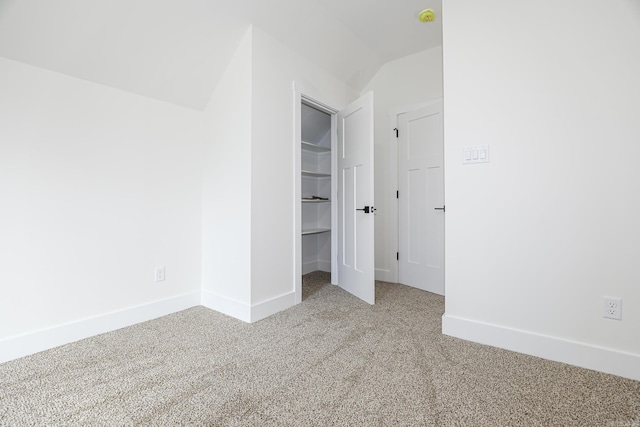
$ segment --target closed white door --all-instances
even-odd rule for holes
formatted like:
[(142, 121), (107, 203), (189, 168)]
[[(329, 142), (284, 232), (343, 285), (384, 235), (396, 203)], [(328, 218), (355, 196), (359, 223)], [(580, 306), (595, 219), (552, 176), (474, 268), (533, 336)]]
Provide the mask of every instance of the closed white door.
[(398, 123), (398, 160), (399, 182), (398, 207), (399, 219), (399, 282), (411, 286), (444, 296), (444, 220), (445, 216), (443, 170), (443, 129), (442, 102), (400, 115)]
[(374, 202), (373, 165), (373, 93), (369, 92), (338, 113), (338, 283), (340, 287), (371, 304), (375, 303), (374, 246), (374, 219), (373, 206)]

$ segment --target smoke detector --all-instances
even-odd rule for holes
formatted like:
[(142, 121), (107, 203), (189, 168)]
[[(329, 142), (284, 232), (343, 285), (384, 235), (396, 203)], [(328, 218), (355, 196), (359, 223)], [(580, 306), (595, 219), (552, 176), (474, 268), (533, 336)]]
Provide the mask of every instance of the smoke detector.
[(419, 20), (424, 23), (434, 21), (435, 17), (435, 14), (433, 10), (429, 9), (425, 9), (419, 13)]

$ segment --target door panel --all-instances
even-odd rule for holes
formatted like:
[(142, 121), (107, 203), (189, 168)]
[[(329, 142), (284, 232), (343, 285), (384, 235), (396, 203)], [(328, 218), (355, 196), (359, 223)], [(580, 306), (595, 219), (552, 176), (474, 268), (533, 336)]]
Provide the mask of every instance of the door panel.
[[(339, 227), (341, 244), (342, 264), (346, 267), (350, 269), (354, 268), (355, 244), (355, 240), (350, 238), (348, 233), (344, 230), (353, 230), (355, 226), (355, 208), (354, 200), (350, 197), (342, 197), (341, 209), (342, 227)], [(342, 170), (342, 195), (353, 193), (354, 181), (354, 168), (344, 167)]]
[[(435, 207), (440, 207), (444, 206), (443, 193), (443, 169), (441, 165), (436, 166), (431, 166), (427, 168), (427, 199), (433, 199), (433, 203), (428, 206), (432, 211), (425, 222), (426, 226), (426, 260), (428, 269), (427, 274), (427, 281), (432, 280), (440, 280), (439, 272), (433, 269), (439, 269), (443, 272), (443, 265), (442, 261), (444, 254), (444, 211), (435, 210)], [(442, 276), (442, 281), (444, 280), (444, 276)]]
[[(422, 195), (425, 178), (425, 173), (424, 169), (415, 168), (407, 171), (407, 197), (406, 218), (408, 225), (408, 229), (418, 236), (425, 236), (425, 226), (424, 215), (426, 211), (426, 200)], [(420, 263), (423, 257), (423, 245), (420, 238), (412, 238), (412, 232), (407, 237), (407, 249), (406, 254), (407, 262), (413, 264)]]
[(440, 103), (404, 114), (399, 117), (398, 165), (399, 175), (399, 282), (408, 285), (439, 294), (444, 295), (444, 210), (438, 208), (444, 208), (442, 104)]
[(370, 210), (368, 214), (363, 210), (365, 206), (372, 208), (374, 202), (373, 189), (373, 95), (371, 91), (338, 113), (338, 210), (339, 214), (338, 235), (338, 283), (340, 287), (371, 304), (375, 303), (374, 256), (374, 213)]

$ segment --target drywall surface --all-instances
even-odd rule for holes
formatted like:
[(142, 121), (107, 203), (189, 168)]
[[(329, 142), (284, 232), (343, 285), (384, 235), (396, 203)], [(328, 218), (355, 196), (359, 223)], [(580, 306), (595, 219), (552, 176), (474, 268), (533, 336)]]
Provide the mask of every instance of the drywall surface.
[[(532, 13), (530, 5), (498, 0), (479, 3), (466, 0), (444, 5), (445, 178), (446, 204), (446, 317), (464, 320), (470, 327), (480, 323), (624, 353), (637, 361), (640, 354), (640, 276), (637, 269), (640, 237), (640, 177), (637, 161), (640, 156), (640, 81), (640, 8), (630, 1), (609, 2), (604, 10), (596, 0), (555, 2), (547, 0), (536, 3), (536, 9), (553, 13)], [(463, 146), (490, 145), (490, 164), (462, 165)], [(602, 296), (622, 297), (622, 321), (603, 319)], [(569, 355), (566, 362), (587, 365), (592, 361), (579, 361), (579, 355)], [(495, 345), (508, 346), (508, 342), (491, 342)], [(600, 11), (594, 28), (594, 11)]]
[(390, 162), (395, 160), (390, 151), (394, 149), (395, 140), (393, 130), (395, 126), (395, 114), (390, 118), (390, 112), (399, 113), (406, 107), (439, 99), (443, 97), (442, 70), (442, 48), (438, 47), (386, 63), (362, 91), (362, 94), (370, 90), (374, 90), (375, 119), (374, 131), (375, 145), (375, 198), (377, 210), (375, 220), (375, 252), (376, 278), (380, 280), (397, 281), (396, 238), (398, 228), (397, 219), (392, 213), (396, 205), (396, 187), (392, 185), (391, 175), (396, 169)]
[[(124, 310), (198, 291), (200, 286), (200, 187), (201, 113), (114, 89), (0, 58), (0, 227), (0, 339), (7, 338)], [(154, 283), (155, 266), (166, 266), (166, 281)]]
[(294, 179), (300, 179), (294, 176), (294, 80), (302, 92), (336, 108), (340, 108), (357, 96), (343, 83), (304, 58), (296, 54), (264, 31), (254, 26), (253, 41), (252, 145), (251, 194), (252, 209), (251, 216), (252, 232), (251, 239), (252, 303), (257, 304), (294, 292), (294, 210)]
[(252, 31), (249, 27), (216, 89), (204, 113), (205, 118), (206, 140), (203, 177), (202, 214), (203, 233), (202, 266), (203, 291), (213, 293), (216, 297), (232, 303), (237, 302), (249, 308), (251, 297), (251, 177), (252, 173), (251, 136), (252, 117), (251, 110), (251, 79)]

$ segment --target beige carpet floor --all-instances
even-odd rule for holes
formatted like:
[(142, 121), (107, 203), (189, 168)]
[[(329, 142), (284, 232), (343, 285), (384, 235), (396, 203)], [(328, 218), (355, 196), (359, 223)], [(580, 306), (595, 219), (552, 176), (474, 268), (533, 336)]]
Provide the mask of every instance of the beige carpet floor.
[(640, 427), (640, 382), (629, 380), (443, 336), (440, 332), (444, 298), (400, 285), (377, 283), (376, 291), (377, 305), (369, 306), (335, 286), (327, 285), (328, 275), (315, 273), (305, 277), (303, 304), (256, 323), (247, 324), (201, 307), (195, 308), (0, 365), (0, 425), (7, 426), (331, 426), (583, 426)]

